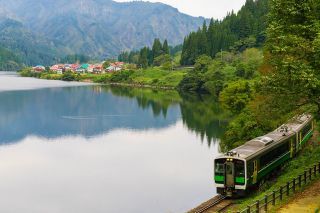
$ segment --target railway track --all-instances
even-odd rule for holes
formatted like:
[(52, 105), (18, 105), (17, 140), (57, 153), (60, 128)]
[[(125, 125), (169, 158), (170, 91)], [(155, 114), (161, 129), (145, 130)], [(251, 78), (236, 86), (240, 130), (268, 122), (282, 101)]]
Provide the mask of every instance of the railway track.
[(233, 204), (232, 200), (230, 200), (226, 199), (226, 196), (219, 195), (202, 204), (198, 207), (188, 212), (191, 213), (196, 213), (213, 212), (222, 212), (226, 211), (228, 207), (229, 207)]

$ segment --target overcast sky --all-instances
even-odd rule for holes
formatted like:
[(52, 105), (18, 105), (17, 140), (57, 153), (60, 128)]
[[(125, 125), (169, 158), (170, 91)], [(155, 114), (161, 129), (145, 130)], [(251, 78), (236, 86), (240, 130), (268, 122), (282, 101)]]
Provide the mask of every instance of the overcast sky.
[[(179, 9), (179, 11), (194, 16), (202, 16), (207, 18), (211, 18), (220, 19), (227, 15), (227, 12), (233, 11), (231, 10), (237, 11), (244, 5), (245, 1), (246, 0), (149, 0), (147, 1), (154, 2), (160, 2), (165, 3)], [(131, 1), (133, 0), (114, 0), (120, 2)]]

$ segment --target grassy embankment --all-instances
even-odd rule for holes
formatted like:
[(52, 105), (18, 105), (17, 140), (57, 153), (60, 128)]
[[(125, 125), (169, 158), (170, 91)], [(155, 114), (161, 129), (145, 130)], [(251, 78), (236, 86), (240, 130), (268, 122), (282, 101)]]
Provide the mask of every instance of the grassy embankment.
[(163, 88), (172, 89), (176, 88), (179, 83), (183, 78), (187, 71), (184, 70), (172, 71), (165, 70), (158, 67), (154, 67), (145, 69), (137, 70), (126, 70), (118, 72), (102, 74), (88, 74), (90, 73), (78, 74), (69, 72), (62, 74), (58, 74), (51, 72), (36, 73), (31, 71), (29, 69), (25, 69), (20, 72), (21, 76), (28, 77), (34, 77), (42, 79), (56, 80), (73, 81), (82, 81), (98, 83), (114, 84), (129, 85), (127, 86), (148, 87)]
[[(308, 145), (300, 152), (296, 158), (289, 162), (282, 168), (281, 175), (274, 179), (275, 180), (270, 180), (265, 183), (262, 190), (255, 192), (251, 195), (245, 198), (237, 200), (238, 205), (239, 203), (238, 209), (241, 210), (252, 204), (257, 200), (261, 199), (267, 194), (271, 193), (275, 190), (279, 190), (280, 186), (284, 186), (287, 182), (292, 180), (292, 179), (297, 177), (304, 172), (307, 168), (311, 167), (316, 164), (320, 161), (320, 137), (317, 135), (320, 130), (320, 125), (317, 125), (316, 133), (310, 141)], [(296, 195), (292, 194), (288, 197), (284, 196), (284, 200), (279, 204), (277, 200), (277, 205), (270, 211), (276, 211), (283, 205), (287, 203), (291, 199)], [(308, 184), (302, 187), (302, 191)], [(320, 177), (318, 175), (318, 180)]]

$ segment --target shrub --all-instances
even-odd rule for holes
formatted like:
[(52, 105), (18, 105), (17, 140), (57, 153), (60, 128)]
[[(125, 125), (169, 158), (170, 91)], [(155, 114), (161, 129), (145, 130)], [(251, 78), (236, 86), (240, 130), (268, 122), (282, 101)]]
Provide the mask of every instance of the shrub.
[(66, 72), (62, 75), (61, 80), (66, 81), (78, 81), (79, 77), (75, 74), (71, 72)]

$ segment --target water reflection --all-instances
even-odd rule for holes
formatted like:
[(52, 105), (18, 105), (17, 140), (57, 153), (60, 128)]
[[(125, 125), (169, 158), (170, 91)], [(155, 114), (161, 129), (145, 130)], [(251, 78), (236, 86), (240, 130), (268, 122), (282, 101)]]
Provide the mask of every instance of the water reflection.
[(173, 105), (165, 110), (166, 118), (154, 116), (158, 109), (154, 107), (140, 107), (135, 100), (113, 95), (111, 92), (99, 91), (99, 87), (71, 87), (69, 88), (60, 88), (25, 91), (0, 92), (0, 119), (0, 143), (5, 143), (18, 141), (29, 135), (37, 135), (42, 137), (53, 138), (65, 135), (81, 135), (87, 137), (98, 135), (117, 128), (134, 129), (140, 129), (161, 128), (169, 126), (177, 122), (180, 117), (180, 110), (178, 105)]
[(22, 139), (29, 135), (35, 135), (48, 138), (53, 138), (65, 135), (81, 135), (85, 137), (90, 137), (108, 132), (112, 130), (121, 128), (138, 130), (155, 128), (156, 129), (167, 127), (174, 124), (182, 118), (184, 124), (192, 131), (201, 136), (202, 141), (206, 140), (209, 145), (221, 137), (228, 116), (224, 114), (217, 103), (208, 97), (204, 97), (192, 95), (183, 95), (182, 97), (175, 91), (158, 91), (150, 89), (145, 89), (98, 86), (87, 86), (83, 87), (53, 88), (28, 91), (22, 91), (0, 92), (0, 118), (0, 143), (11, 143)]
[(111, 91), (115, 95), (136, 99), (139, 107), (146, 108), (151, 107), (153, 112), (154, 116), (159, 116), (161, 113), (165, 119), (166, 113), (169, 107), (175, 106), (178, 104), (180, 108), (182, 120), (185, 126), (190, 130), (194, 132), (201, 137), (201, 140), (207, 142), (209, 146), (217, 141), (222, 137), (225, 128), (229, 120), (230, 115), (222, 109), (218, 103), (214, 98), (207, 95), (189, 94), (180, 94), (176, 91), (160, 91), (148, 89), (127, 88), (119, 87), (105, 87), (105, 91)]
[[(141, 89), (93, 86), (56, 88), (22, 91), (0, 92), (0, 144), (11, 144), (11, 146), (0, 146), (0, 203), (2, 211), (16, 213), (22, 212), (33, 213), (52, 212), (56, 213), (73, 212), (81, 213), (90, 212), (160, 212), (184, 212), (216, 194), (212, 178), (212, 161), (214, 156), (218, 154), (218, 139), (223, 131), (223, 124), (227, 121), (226, 116), (215, 102), (207, 97), (179, 95), (176, 91), (157, 91), (149, 89)], [(200, 141), (208, 141), (209, 146), (203, 146)]]
[(185, 125), (191, 130), (201, 137), (202, 142), (207, 141), (209, 147), (213, 143), (215, 143), (222, 137), (230, 115), (222, 110), (220, 106), (214, 98), (209, 96), (203, 96), (195, 94), (182, 94), (183, 100), (180, 104), (181, 109), (182, 119)]

